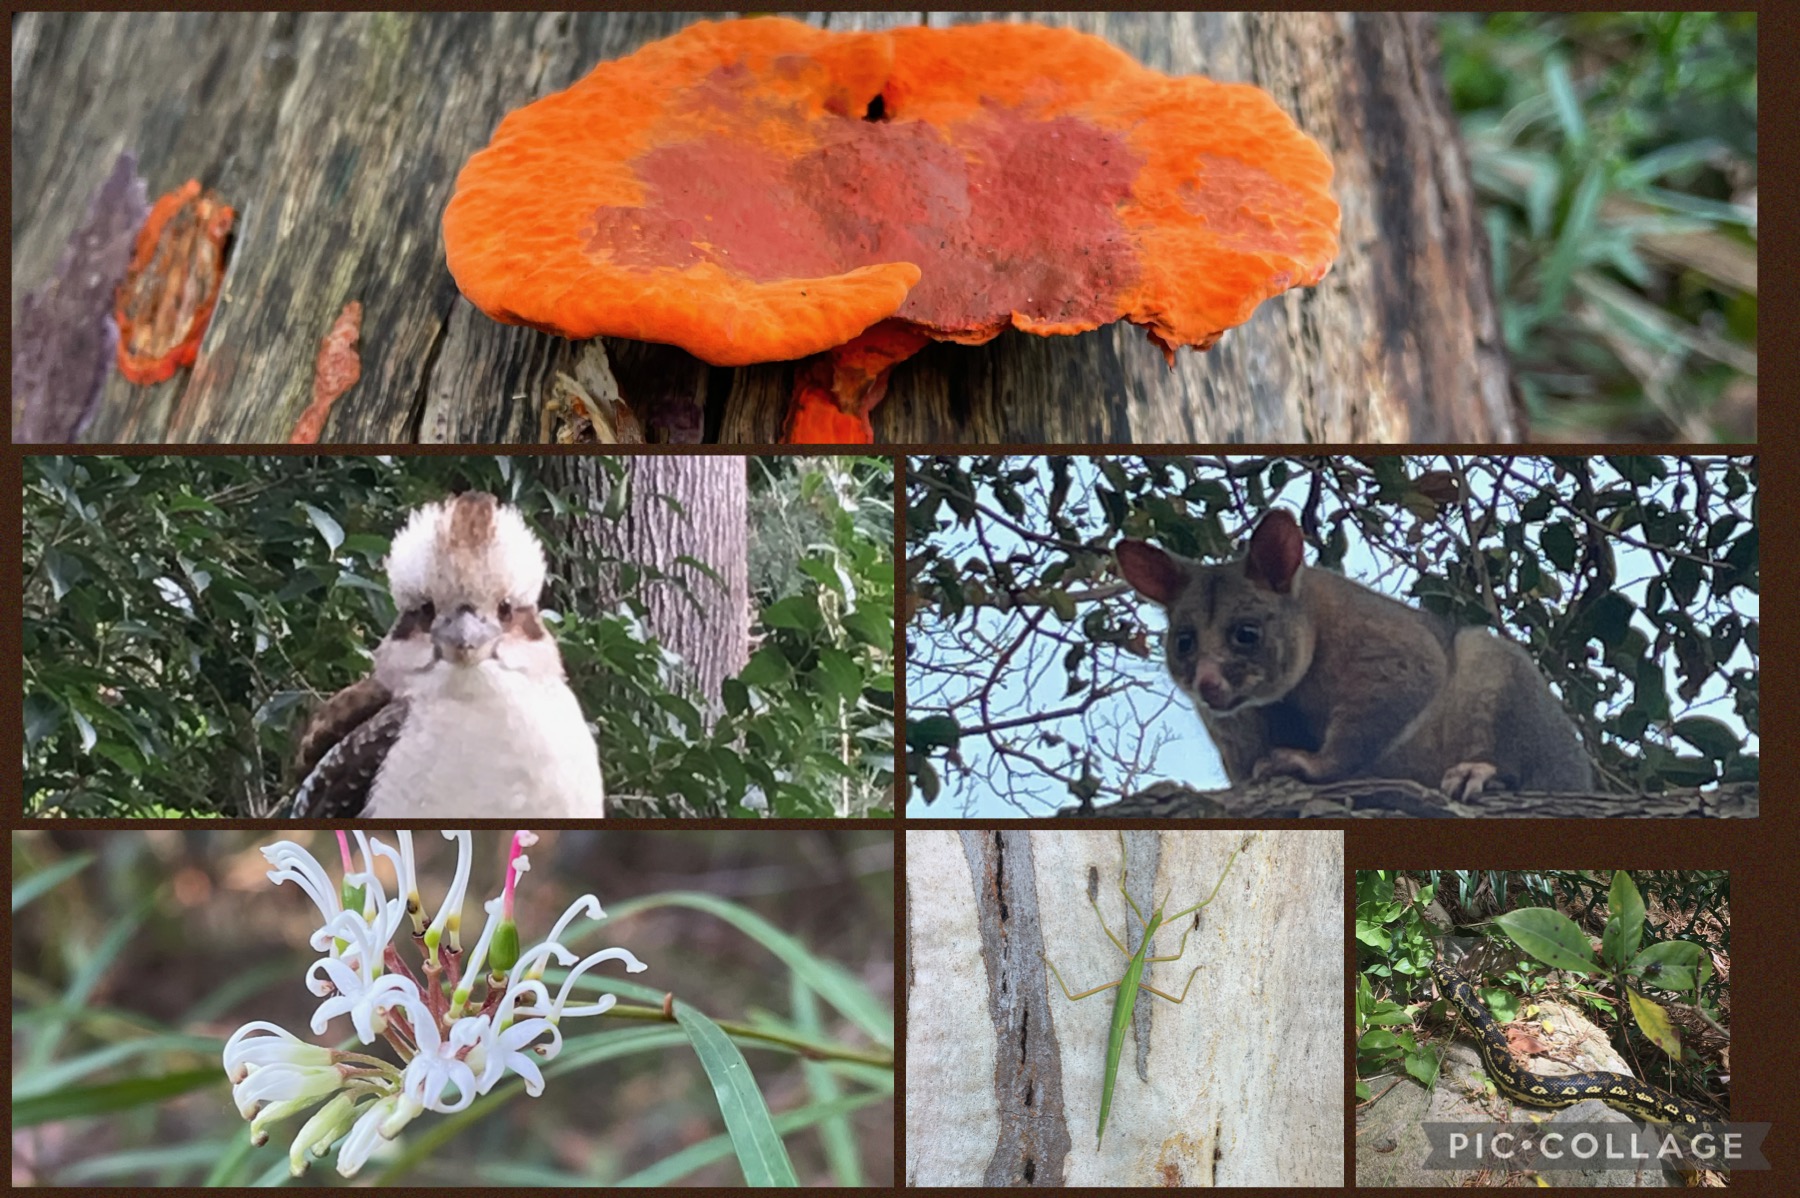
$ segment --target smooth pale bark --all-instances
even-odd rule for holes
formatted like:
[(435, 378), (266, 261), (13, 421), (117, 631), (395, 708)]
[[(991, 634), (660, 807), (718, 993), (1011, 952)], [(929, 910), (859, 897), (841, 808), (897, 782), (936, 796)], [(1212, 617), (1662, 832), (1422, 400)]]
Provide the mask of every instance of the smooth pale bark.
[[(1123, 938), (1118, 838), (1114, 832), (908, 833), (907, 1182), (919, 1185), (1341, 1185), (1343, 1178), (1343, 838), (1338, 832), (1127, 832), (1133, 899), (1169, 898), (1168, 914), (1206, 898), (1233, 848), (1250, 838), (1215, 900), (1201, 911), (1183, 960), (1150, 966), (1149, 982), (1178, 995), (1191, 969), (1201, 968), (1183, 1005), (1142, 994), (1124, 1045), (1107, 1133), (1098, 1149), (1094, 1140), (1113, 1002), (1111, 991), (1070, 1003), (1036, 956), (1044, 948), (1075, 992), (1120, 978), (1128, 961), (1098, 927), (1088, 901), (1090, 871), (1107, 926)], [(1152, 955), (1174, 953), (1191, 916), (1159, 932)]]

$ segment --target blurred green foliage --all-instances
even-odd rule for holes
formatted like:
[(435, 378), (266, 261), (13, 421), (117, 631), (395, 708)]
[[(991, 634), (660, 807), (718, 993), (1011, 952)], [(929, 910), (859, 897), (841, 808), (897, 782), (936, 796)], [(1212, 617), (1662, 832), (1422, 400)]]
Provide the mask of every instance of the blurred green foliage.
[(1489, 237), (1506, 343), (1539, 440), (1756, 440), (1757, 14), (1730, 12), (1446, 14), (1439, 20), (1445, 73), (1452, 104), (1461, 117)]
[[(23, 636), (26, 811), (86, 816), (245, 815), (266, 812), (294, 781), (285, 771), (293, 730), (315, 702), (366, 673), (371, 650), (395, 618), (382, 570), (390, 538), (411, 508), (462, 487), (487, 488), (520, 508), (555, 554), (557, 521), (587, 498), (563, 495), (539, 478), (536, 457), (32, 457), (25, 459)], [(610, 613), (593, 612), (553, 574), (543, 607), (556, 627), (573, 687), (598, 727), (610, 793), (645, 797), (632, 814), (859, 815), (886, 810), (892, 781), (892, 466), (888, 458), (748, 458), (752, 544), (764, 558), (755, 603), (763, 644), (741, 677), (726, 684), (725, 714), (709, 723), (677, 665), (644, 632), (636, 587), (686, 583), (638, 563), (620, 564), (625, 604)], [(604, 456), (602, 466), (617, 483), (626, 461)]]

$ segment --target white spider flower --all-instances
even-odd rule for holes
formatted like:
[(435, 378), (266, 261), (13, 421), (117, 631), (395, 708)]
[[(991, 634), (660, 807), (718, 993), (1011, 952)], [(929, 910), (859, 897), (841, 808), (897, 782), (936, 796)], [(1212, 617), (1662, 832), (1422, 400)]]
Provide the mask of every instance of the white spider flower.
[[(347, 1178), (358, 1172), (383, 1140), (392, 1140), (425, 1111), (460, 1112), (512, 1072), (523, 1079), (528, 1095), (539, 1096), (546, 1086), (539, 1062), (555, 1059), (563, 1044), (560, 1018), (602, 1014), (617, 1001), (610, 993), (585, 1006), (567, 1005), (577, 979), (604, 961), (622, 961), (633, 974), (647, 967), (625, 948), (608, 948), (579, 959), (561, 940), (576, 915), (605, 918), (597, 897), (585, 894), (567, 908), (546, 939), (520, 953), (513, 900), (517, 882), (531, 865), (523, 850), (537, 839), (527, 831), (513, 836), (503, 893), (486, 903), (484, 929), (462, 972), (460, 926), (471, 867), (472, 834), (444, 832), (459, 848), (455, 878), (429, 927), (425, 927), (409, 832), (400, 832), (400, 850), (357, 830), (362, 868), (352, 865), (348, 835), (337, 835), (345, 878), (335, 889), (322, 865), (296, 843), (284, 841), (263, 849), (274, 882), (296, 881), (317, 906), (322, 921), (309, 942), (324, 955), (305, 971), (308, 988), (323, 1000), (312, 1018), (313, 1031), (322, 1035), (334, 1019), (347, 1014), (362, 1044), (386, 1039), (404, 1063), (311, 1045), (275, 1024), (256, 1020), (237, 1030), (225, 1045), (222, 1060), (241, 1114), (252, 1121), (253, 1143), (265, 1142), (268, 1125), (326, 1102), (307, 1120), (289, 1148), (289, 1166), (296, 1176), (341, 1139), (336, 1169)], [(392, 940), (409, 913), (425, 959), (419, 973), (407, 966)], [(542, 977), (550, 961), (571, 968), (553, 999)], [(390, 899), (374, 865), (386, 857), (396, 870), (395, 896)]]
[(306, 850), (293, 841), (280, 841), (261, 850), (266, 860), (276, 867), (267, 876), (277, 884), (292, 880), (312, 899), (320, 911), (322, 922), (329, 923), (342, 909), (338, 890), (331, 883), (322, 865)]
[(565, 1005), (575, 980), (594, 966), (605, 961), (616, 960), (625, 962), (628, 972), (639, 973), (648, 967), (625, 948), (613, 947), (593, 954), (583, 959), (570, 970), (546, 1016), (553, 1025), (565, 1016), (601, 1015), (617, 1003), (617, 997), (611, 994), (603, 994), (593, 1003), (585, 1007), (566, 1009)]
[[(464, 1110), (479, 1092), (472, 1067), (462, 1059), (463, 1042), (478, 1034), (479, 1028), (463, 1031), (465, 1025), (486, 1022), (480, 1018), (459, 1020), (451, 1024), (449, 1038), (441, 1037), (435, 1020), (422, 1002), (408, 1003), (408, 1013), (417, 1036), (417, 1054), (407, 1066), (402, 1079), (402, 1111), (410, 1111), (408, 1119), (427, 1108), (445, 1114)], [(443, 1099), (445, 1090), (453, 1086), (459, 1095), (452, 1103)]]
[[(344, 1075), (336, 1065), (303, 1065), (280, 1061), (266, 1065), (251, 1067), (244, 1078), (233, 1086), (233, 1098), (241, 1115), (252, 1120), (265, 1103), (290, 1102), (306, 1099), (316, 1100), (336, 1092), (344, 1083)], [(297, 1108), (287, 1113), (297, 1113)]]
[(447, 839), (454, 840), (458, 848), (458, 863), (452, 884), (438, 913), (425, 933), (427, 947), (435, 952), (446, 928), (449, 932), (451, 952), (460, 952), (460, 918), (470, 873), (472, 833), (465, 831), (446, 831), (441, 834)]
[[(301, 1066), (329, 1065), (334, 1063), (331, 1050), (305, 1042), (275, 1024), (264, 1021), (254, 1021), (238, 1029), (227, 1042), (223, 1054), (223, 1064), (232, 1084), (241, 1083), (251, 1068), (281, 1062)], [(270, 1035), (255, 1035), (259, 1032), (274, 1033)]]
[(354, 1120), (355, 1095), (348, 1091), (340, 1091), (305, 1123), (291, 1144), (289, 1155), (290, 1173), (296, 1177), (302, 1176), (312, 1158), (325, 1156), (332, 1144), (349, 1130)]
[(344, 1177), (354, 1176), (383, 1140), (392, 1139), (401, 1128), (397, 1126), (390, 1133), (384, 1127), (396, 1113), (400, 1103), (400, 1095), (394, 1094), (379, 1099), (367, 1106), (354, 1124), (339, 1151), (337, 1170)]
[[(537, 1097), (544, 1091), (544, 1082), (536, 1059), (553, 1060), (563, 1044), (560, 1030), (546, 1018), (531, 1018), (500, 1030), (492, 1021), (482, 1019), (481, 1039), (469, 1053), (468, 1061), (473, 1068), (481, 1070), (478, 1088), (484, 1093), (500, 1081), (508, 1071), (516, 1073), (525, 1081), (527, 1095)], [(535, 1044), (539, 1037), (547, 1033), (551, 1038), (548, 1044)]]

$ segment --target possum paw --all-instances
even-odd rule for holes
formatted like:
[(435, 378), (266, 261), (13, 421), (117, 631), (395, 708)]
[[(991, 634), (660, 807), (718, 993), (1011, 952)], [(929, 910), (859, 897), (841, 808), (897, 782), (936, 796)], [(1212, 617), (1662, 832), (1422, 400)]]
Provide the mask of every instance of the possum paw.
[(1469, 801), (1477, 798), (1498, 775), (1498, 766), (1484, 762), (1465, 762), (1454, 766), (1446, 771), (1440, 784), (1440, 789), (1454, 801)]

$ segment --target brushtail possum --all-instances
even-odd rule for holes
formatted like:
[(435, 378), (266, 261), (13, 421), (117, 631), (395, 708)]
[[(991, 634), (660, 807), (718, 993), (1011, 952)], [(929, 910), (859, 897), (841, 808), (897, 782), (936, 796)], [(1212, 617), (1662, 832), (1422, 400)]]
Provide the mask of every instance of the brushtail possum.
[(1122, 574), (1135, 589), (1167, 610), (1166, 658), (1176, 684), (1193, 700), (1234, 784), (1269, 775), (1291, 775), (1316, 784), (1362, 777), (1411, 779), (1466, 801), (1492, 784), (1522, 790), (1583, 791), (1592, 787), (1592, 768), (1574, 725), (1524, 650), (1480, 627), (1460, 627), (1321, 568), (1303, 566), (1303, 535), (1290, 512), (1274, 508), (1258, 523), (1244, 558), (1213, 566), (1187, 561), (1141, 541), (1121, 540), (1114, 551)]

